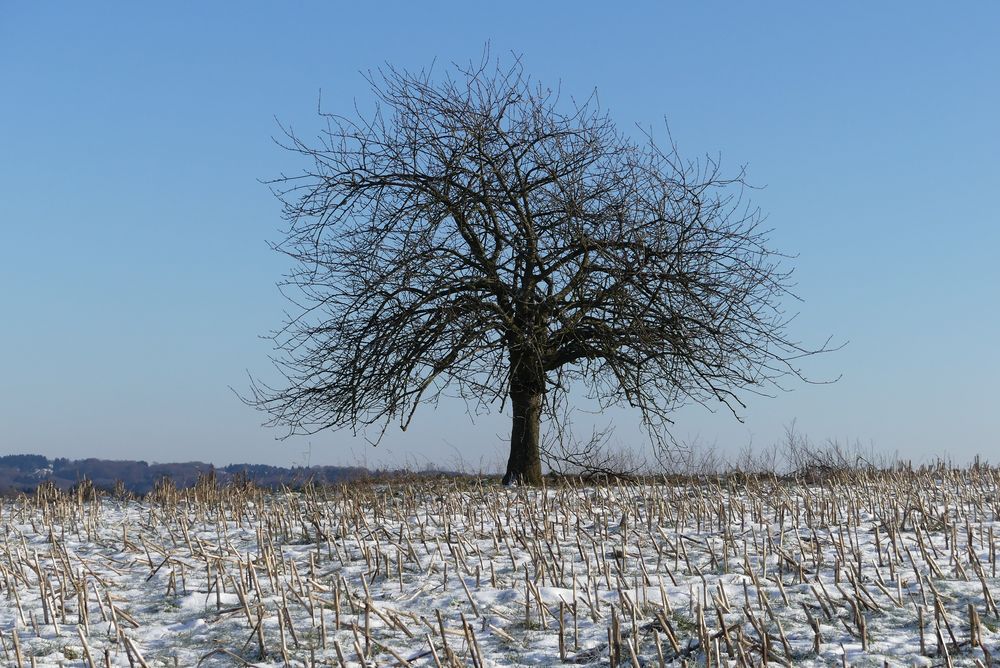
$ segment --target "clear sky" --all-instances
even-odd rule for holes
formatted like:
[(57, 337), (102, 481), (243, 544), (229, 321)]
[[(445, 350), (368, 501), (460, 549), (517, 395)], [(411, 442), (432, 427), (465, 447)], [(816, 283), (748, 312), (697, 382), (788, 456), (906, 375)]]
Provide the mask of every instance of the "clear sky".
[[(0, 3), (0, 454), (268, 463), (470, 464), (487, 465), (505, 459), (506, 421), (498, 417), (469, 421), (460, 405), (424, 411), (405, 435), (395, 430), (375, 451), (342, 431), (282, 442), (228, 388), (246, 388), (246, 370), (267, 375), (269, 343), (259, 338), (281, 322), (285, 305), (274, 285), (289, 264), (266, 245), (279, 239), (280, 207), (260, 181), (301, 165), (273, 144), (277, 118), (307, 136), (320, 128), (315, 112), (320, 91), (326, 110), (346, 110), (368, 98), (361, 72), (387, 62), (410, 68), (478, 57), (486, 40), (497, 53), (517, 51), (532, 75), (577, 96), (597, 89), (602, 103), (623, 128), (668, 124), (684, 155), (720, 154), (731, 171), (745, 164), (779, 249), (795, 254), (799, 316), (793, 331), (806, 343), (821, 344), (829, 334), (848, 346), (805, 365), (811, 377), (843, 377), (833, 385), (795, 385), (790, 393), (751, 402), (740, 424), (727, 414), (685, 409), (677, 414), (676, 433), (735, 453), (752, 440), (758, 447), (778, 440), (791, 419), (814, 440), (856, 440), (913, 459), (946, 454), (963, 461), (978, 453), (996, 463), (1000, 438), (1000, 261), (1000, 125), (1000, 3), (628, 3), (609, 11), (607, 2), (500, 3), (203, 3)], [(637, 438), (626, 415), (616, 415), (622, 442)]]

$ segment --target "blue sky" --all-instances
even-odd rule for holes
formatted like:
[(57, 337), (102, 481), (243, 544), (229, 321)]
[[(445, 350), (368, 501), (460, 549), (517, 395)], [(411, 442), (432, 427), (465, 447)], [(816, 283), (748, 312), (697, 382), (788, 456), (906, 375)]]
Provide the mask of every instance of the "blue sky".
[[(460, 404), (423, 412), (407, 433), (392, 432), (377, 450), (341, 431), (281, 442), (228, 389), (246, 387), (246, 372), (267, 373), (268, 342), (258, 338), (280, 323), (285, 305), (274, 285), (288, 265), (266, 245), (279, 239), (279, 206), (260, 181), (301, 164), (275, 146), (276, 118), (308, 136), (320, 128), (315, 112), (320, 90), (326, 110), (346, 110), (369, 99), (361, 72), (387, 62), (410, 68), (478, 57), (488, 40), (496, 53), (519, 52), (532, 75), (577, 96), (595, 89), (621, 127), (669, 125), (684, 155), (720, 154), (731, 171), (745, 165), (780, 249), (795, 254), (799, 314), (794, 331), (804, 342), (850, 341), (842, 351), (809, 361), (805, 371), (817, 379), (843, 377), (833, 385), (797, 385), (777, 398), (751, 401), (740, 424), (727, 414), (687, 408), (677, 413), (676, 435), (718, 445), (725, 453), (775, 442), (791, 419), (814, 440), (855, 441), (906, 457), (998, 458), (1000, 342), (1000, 213), (1000, 131), (1000, 6), (995, 3), (800, 3), (638, 3), (608, 12), (606, 3), (384, 3), (373, 9), (361, 3), (6, 3), (0, 10), (0, 453), (179, 461), (304, 463), (329, 463), (490, 465), (505, 458), (506, 421), (500, 415), (470, 422)], [(619, 440), (640, 442), (627, 414), (615, 414)]]

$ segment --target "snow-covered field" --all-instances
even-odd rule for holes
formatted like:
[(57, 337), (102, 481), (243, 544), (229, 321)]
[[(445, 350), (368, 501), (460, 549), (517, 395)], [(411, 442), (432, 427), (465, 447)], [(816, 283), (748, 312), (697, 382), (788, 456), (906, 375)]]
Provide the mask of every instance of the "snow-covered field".
[(218, 489), (207, 482), (186, 493), (167, 487), (142, 502), (43, 492), (34, 498), (2, 502), (0, 556), (0, 664), (14, 666), (182, 666), (443, 665), (492, 666), (724, 664), (865, 665), (987, 665), (1000, 656), (995, 528), (1000, 504), (1000, 473), (982, 469), (859, 473), (809, 484), (763, 479), (694, 480), (653, 485), (560, 486), (544, 490), (512, 489), (464, 480), (351, 486), (271, 494), (244, 487)]

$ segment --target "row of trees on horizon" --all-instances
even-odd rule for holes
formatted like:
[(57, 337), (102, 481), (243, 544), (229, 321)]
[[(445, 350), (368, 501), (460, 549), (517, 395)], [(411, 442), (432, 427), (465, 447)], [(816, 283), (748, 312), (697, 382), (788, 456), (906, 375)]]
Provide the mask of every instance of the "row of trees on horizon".
[(151, 463), (140, 460), (110, 460), (94, 458), (71, 460), (67, 458), (49, 458), (36, 454), (12, 454), (0, 456), (0, 494), (7, 495), (32, 492), (43, 482), (50, 481), (60, 488), (67, 489), (87, 479), (98, 488), (111, 490), (120, 482), (132, 493), (143, 494), (152, 490), (157, 481), (167, 477), (179, 487), (191, 486), (203, 475), (213, 473), (222, 482), (241, 476), (263, 487), (276, 487), (300, 484), (309, 480), (319, 483), (339, 483), (366, 476), (372, 473), (363, 467), (316, 466), (306, 467), (299, 466), (285, 467), (256, 464), (230, 464), (221, 468), (205, 462)]

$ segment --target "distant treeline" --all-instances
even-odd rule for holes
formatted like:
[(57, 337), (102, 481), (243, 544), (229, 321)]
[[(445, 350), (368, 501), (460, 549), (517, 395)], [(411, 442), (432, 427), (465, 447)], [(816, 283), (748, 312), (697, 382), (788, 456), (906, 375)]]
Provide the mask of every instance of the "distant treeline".
[(33, 492), (41, 482), (50, 481), (60, 488), (69, 488), (85, 479), (91, 481), (97, 488), (112, 490), (119, 481), (131, 492), (141, 494), (148, 493), (159, 479), (169, 478), (179, 487), (186, 487), (194, 484), (200, 476), (214, 472), (216, 479), (223, 484), (235, 478), (246, 479), (262, 487), (298, 486), (310, 480), (319, 483), (339, 483), (380, 474), (361, 467), (316, 466), (288, 468), (255, 464), (231, 464), (221, 468), (205, 462), (161, 463), (150, 464), (145, 461), (122, 460), (49, 458), (32, 454), (0, 455), (0, 494), (9, 495), (21, 492)]

